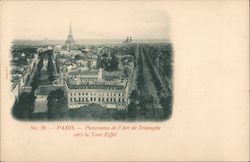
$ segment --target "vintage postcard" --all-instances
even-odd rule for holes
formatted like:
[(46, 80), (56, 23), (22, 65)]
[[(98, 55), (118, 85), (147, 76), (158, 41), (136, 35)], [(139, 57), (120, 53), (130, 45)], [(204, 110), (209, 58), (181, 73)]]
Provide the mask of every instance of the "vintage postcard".
[(216, 161), (249, 160), (249, 119), (248, 76), (249, 10), (247, 1), (120, 1), (0, 1), (1, 105), (1, 161), (198, 161)]

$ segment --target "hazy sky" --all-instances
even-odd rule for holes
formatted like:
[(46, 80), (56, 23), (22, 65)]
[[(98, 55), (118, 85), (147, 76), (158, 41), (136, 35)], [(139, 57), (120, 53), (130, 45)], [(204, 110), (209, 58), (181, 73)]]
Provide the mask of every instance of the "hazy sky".
[(131, 35), (134, 39), (168, 39), (169, 35), (169, 23), (166, 9), (158, 4), (159, 3), (145, 1), (143, 2), (136, 1), (138, 2), (118, 1), (119, 2), (110, 1), (96, 2), (98, 1), (90, 2), (91, 1), (83, 2), (76, 1), (70, 2), (55, 2), (49, 1), (31, 2), (27, 1), (24, 3), (23, 1), (15, 4), (8, 3), (5, 7), (8, 14), (8, 21), (12, 23), (14, 39), (66, 39), (69, 28), (69, 22), (71, 19), (73, 34), (75, 39), (93, 39), (97, 38), (106, 39), (113, 39), (111, 38), (124, 39), (127, 35)]

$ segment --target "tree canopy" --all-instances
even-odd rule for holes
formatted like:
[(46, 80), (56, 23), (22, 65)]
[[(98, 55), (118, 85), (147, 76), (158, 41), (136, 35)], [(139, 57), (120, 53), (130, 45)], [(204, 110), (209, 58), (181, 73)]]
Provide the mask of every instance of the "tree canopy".
[(161, 97), (160, 102), (160, 103), (162, 106), (164, 113), (164, 117), (166, 118), (170, 117), (170, 116), (172, 112), (172, 96), (164, 96), (166, 97)]
[(63, 117), (65, 113), (66, 113), (68, 109), (67, 110), (66, 103), (65, 92), (61, 89), (56, 89), (58, 90), (51, 91), (48, 95), (47, 100), (48, 114), (48, 118), (50, 119), (54, 119), (58, 118)]
[(33, 93), (24, 92), (19, 95), (19, 100), (16, 101), (13, 107), (13, 110), (12, 110), (14, 117), (16, 117), (18, 119), (30, 119), (32, 116), (34, 108), (34, 104), (36, 97), (35, 98), (34, 93)]

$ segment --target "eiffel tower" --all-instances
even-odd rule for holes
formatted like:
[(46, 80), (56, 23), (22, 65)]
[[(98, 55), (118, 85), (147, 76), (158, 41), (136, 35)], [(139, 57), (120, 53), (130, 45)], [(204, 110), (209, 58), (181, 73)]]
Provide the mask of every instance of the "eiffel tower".
[(63, 44), (63, 49), (67, 50), (68, 51), (74, 50), (77, 49), (76, 46), (75, 42), (73, 38), (72, 30), (71, 25), (71, 20), (70, 23), (69, 33), (64, 45)]

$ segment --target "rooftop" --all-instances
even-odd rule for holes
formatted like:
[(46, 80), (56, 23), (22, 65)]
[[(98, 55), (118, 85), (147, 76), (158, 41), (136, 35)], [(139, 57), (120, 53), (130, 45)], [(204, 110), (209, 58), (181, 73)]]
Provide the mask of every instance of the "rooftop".
[(126, 82), (117, 80), (115, 81), (94, 81), (82, 82), (78, 84), (76, 82), (74, 79), (68, 79), (67, 82), (67, 86), (71, 89), (105, 89), (116, 90), (120, 90), (125, 89)]
[(72, 85), (68, 84), (69, 89), (99, 89), (114, 90), (123, 90), (124, 88), (124, 86), (120, 85)]
[(92, 71), (87, 70), (83, 70), (79, 69), (80, 70), (72, 71), (68, 74), (73, 75), (98, 75), (99, 70), (90, 70)]

